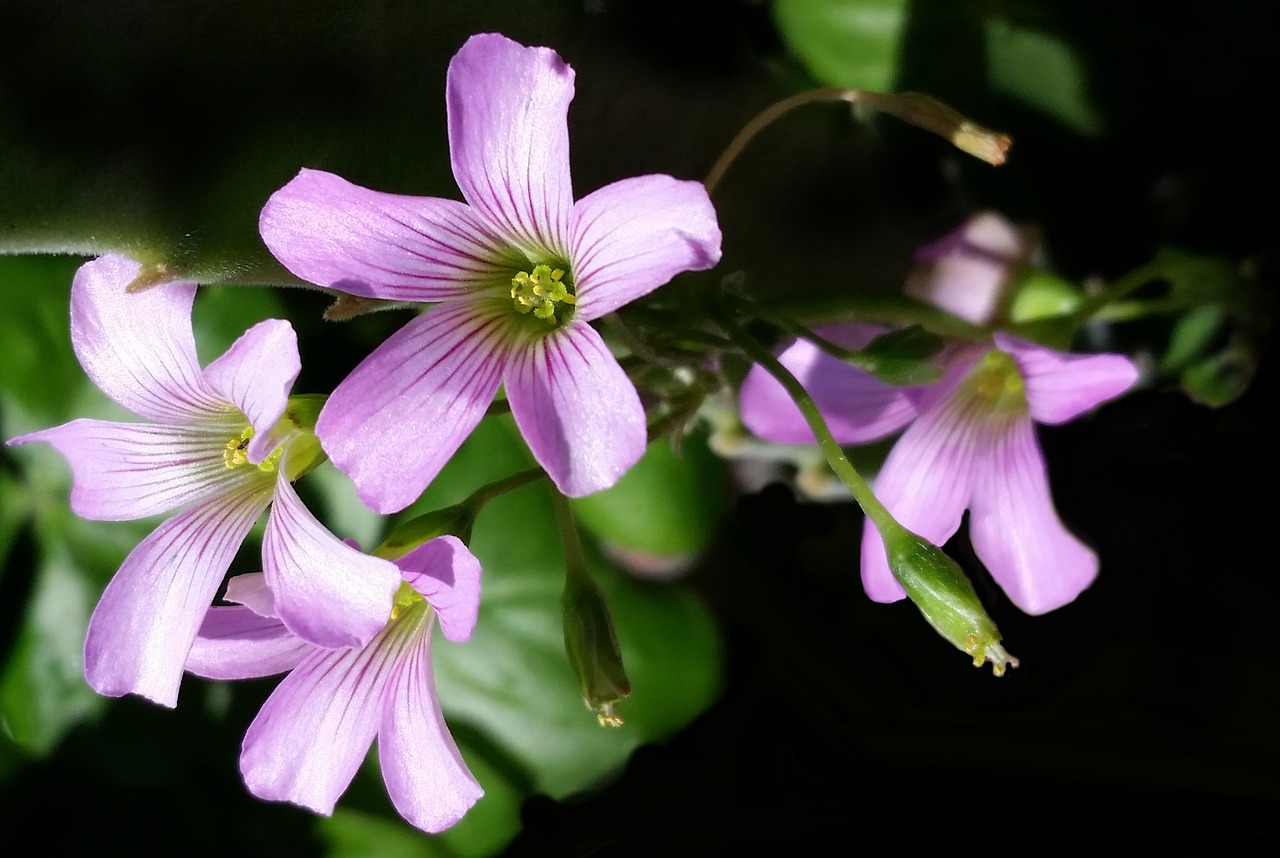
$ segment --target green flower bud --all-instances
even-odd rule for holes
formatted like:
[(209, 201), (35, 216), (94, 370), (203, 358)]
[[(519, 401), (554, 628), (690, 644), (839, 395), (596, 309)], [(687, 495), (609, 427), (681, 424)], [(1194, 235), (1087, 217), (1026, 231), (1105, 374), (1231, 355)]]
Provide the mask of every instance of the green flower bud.
[(580, 682), (586, 706), (595, 713), (601, 726), (622, 726), (623, 720), (614, 710), (614, 706), (630, 695), (631, 687), (625, 671), (613, 621), (603, 594), (596, 585), (577, 576), (569, 576), (562, 600), (565, 645), (569, 660)]
[(995, 624), (987, 614), (970, 581), (956, 562), (936, 546), (904, 528), (897, 528), (885, 538), (888, 560), (891, 570), (926, 619), (940, 635), (973, 658), (973, 666), (981, 666), (990, 659), (995, 676), (1002, 676), (1007, 666), (1017, 667), (1019, 662), (1000, 645), (1001, 636)]

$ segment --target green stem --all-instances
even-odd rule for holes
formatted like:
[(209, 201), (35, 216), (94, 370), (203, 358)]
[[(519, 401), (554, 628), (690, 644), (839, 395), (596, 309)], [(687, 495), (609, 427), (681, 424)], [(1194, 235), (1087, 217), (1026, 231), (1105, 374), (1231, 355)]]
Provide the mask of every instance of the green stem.
[(516, 490), (545, 477), (546, 473), (539, 467), (534, 467), (482, 486), (462, 501), (460, 505), (466, 508), (474, 518), (487, 503), (503, 494)]
[(709, 194), (713, 193), (729, 168), (753, 138), (761, 131), (794, 109), (810, 103), (841, 101), (853, 104), (865, 104), (945, 138), (962, 150), (994, 165), (1002, 164), (1011, 142), (1008, 136), (982, 128), (933, 97), (918, 93), (885, 94), (847, 88), (827, 87), (802, 92), (783, 99), (767, 107), (748, 122), (732, 140), (710, 170), (704, 183)]
[(1100, 292), (1086, 297), (1072, 314), (1071, 329), (1072, 333), (1109, 305), (1125, 297), (1138, 288), (1164, 275), (1165, 267), (1161, 260), (1155, 260), (1131, 271), (1114, 281)]
[(781, 384), (802, 413), (829, 465), (848, 488), (856, 501), (888, 543), (892, 534), (905, 530), (877, 498), (870, 486), (851, 463), (832, 434), (814, 401), (796, 377), (768, 350), (735, 321), (728, 312), (717, 309), (717, 320), (729, 338), (776, 379)]

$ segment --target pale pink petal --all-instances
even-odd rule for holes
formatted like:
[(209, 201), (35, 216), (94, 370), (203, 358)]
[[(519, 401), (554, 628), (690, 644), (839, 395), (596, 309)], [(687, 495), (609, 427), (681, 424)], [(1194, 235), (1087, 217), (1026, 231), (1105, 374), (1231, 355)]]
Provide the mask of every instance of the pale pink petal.
[(600, 317), (656, 289), (683, 271), (710, 269), (721, 257), (721, 234), (714, 209), (702, 182), (678, 180), (668, 175), (649, 175), (625, 179), (606, 186), (579, 200), (573, 209), (570, 257), (579, 317), (587, 322)]
[(183, 422), (225, 409), (226, 405), (203, 381), (196, 353), (190, 315), (197, 284), (187, 281), (164, 283), (131, 293), (125, 290), (142, 269), (138, 262), (118, 255), (105, 255), (80, 266), (73, 279), (71, 298), (71, 340), (80, 363), (97, 387), (119, 404), (142, 417), (164, 422)]
[(585, 323), (574, 323), (530, 343), (514, 354), (504, 377), (511, 412), (534, 456), (562, 493), (573, 498), (611, 487), (642, 455), (646, 445), (645, 414), (634, 386), (596, 331)]
[(268, 502), (269, 492), (242, 492), (198, 505), (164, 522), (131, 552), (106, 588), (90, 620), (85, 646), (85, 671), (88, 682), (99, 694), (116, 697), (133, 692), (170, 708), (176, 704), (178, 689), (188, 652), (225, 573), (247, 533)]
[(469, 305), (442, 304), (412, 320), (378, 347), (331, 394), (317, 421), (317, 434), (333, 463), (355, 483), (360, 500), (375, 511), (386, 514), (399, 511), (416, 499), (479, 422), (499, 388), (506, 347), (502, 339), (504, 317), (487, 314)]
[(378, 730), (386, 685), (393, 671), (398, 649), (384, 646), (384, 635), (363, 649), (317, 650), (280, 682), (249, 727), (242, 746), (240, 769), (248, 791), (263, 799), (290, 802), (329, 816), (365, 757)]
[(540, 263), (565, 255), (569, 237), (569, 219), (573, 201), (570, 172), (567, 112), (574, 93), (574, 72), (552, 49), (524, 46), (492, 32), (470, 37), (449, 63), (446, 88), (450, 147), (454, 175), (465, 199), (490, 222)]
[[(939, 383), (945, 386), (944, 392), (924, 406), (922, 414), (907, 429), (894, 446), (874, 482), (875, 494), (902, 525), (935, 544), (941, 544), (957, 531), (970, 497), (974, 476), (975, 451), (986, 430), (980, 404), (969, 398), (957, 396), (955, 386), (959, 373), (953, 372), (950, 378)], [(883, 542), (876, 528), (868, 521), (864, 526), (861, 556), (861, 573), (865, 591), (874, 601), (889, 602), (903, 598), (906, 593), (890, 571)]]
[(281, 471), (263, 542), (264, 577), (273, 597), (276, 614), (292, 632), (308, 642), (325, 647), (363, 646), (385, 626), (391, 612), (394, 596), (402, 579), (394, 563), (356, 551), (328, 531), (307, 509)]
[(383, 711), (378, 737), (379, 760), (389, 796), (397, 811), (411, 824), (430, 833), (442, 831), (457, 822), (484, 792), (470, 772), (447, 728), (436, 696), (430, 660), (430, 628), (428, 624), (416, 634), (397, 662)]
[(986, 441), (975, 464), (975, 474), (969, 524), (970, 536), (975, 552), (1014, 604), (1029, 614), (1040, 614), (1070, 603), (1095, 579), (1098, 569), (1097, 556), (1066, 530), (1055, 510), (1048, 484), (1044, 461), (1030, 419), (1014, 420)]
[(252, 482), (257, 470), (227, 469), (222, 454), (227, 442), (237, 436), (229, 425), (221, 431), (201, 425), (191, 429), (152, 424), (130, 424), (81, 419), (16, 438), (7, 443), (15, 445), (39, 441), (51, 443), (67, 460), (74, 476), (69, 503), (77, 515), (90, 520), (129, 520), (166, 512), (236, 490)]
[(247, 418), (254, 432), (246, 451), (248, 461), (255, 464), (264, 460), (278, 445), (279, 440), (271, 431), (285, 410), (291, 388), (300, 370), (300, 362), (295, 331), (287, 321), (268, 319), (255, 325), (238, 338), (228, 351), (211, 363), (204, 371), (206, 381)]
[(363, 188), (331, 173), (305, 169), (270, 197), (260, 216), (260, 230), (264, 243), (288, 270), (304, 280), (354, 295), (404, 301), (429, 302), (465, 296), (479, 283), (489, 282), (500, 268), (508, 279), (524, 263), (478, 214), (463, 203), (452, 200), (385, 193)]
[(403, 576), (430, 604), (439, 618), (442, 631), (447, 639), (457, 642), (468, 640), (473, 632), (478, 616), (481, 587), (481, 567), (479, 561), (457, 537), (445, 535), (425, 543), (396, 561)]
[(279, 620), (259, 615), (246, 606), (210, 607), (188, 654), (185, 667), (188, 672), (208, 679), (231, 680), (268, 676), (292, 670), (316, 648), (293, 635)]
[(275, 598), (267, 584), (266, 577), (264, 573), (250, 573), (234, 576), (228, 582), (223, 596), (224, 600), (247, 608), (263, 618), (279, 619), (275, 606)]
[(1100, 354), (1086, 355), (1061, 352), (1004, 334), (995, 334), (996, 346), (1013, 356), (1025, 380), (1027, 401), (1034, 421), (1046, 424), (1062, 424), (1129, 389), (1138, 379), (1138, 368), (1128, 357), (1117, 354)]
[(937, 241), (922, 247), (915, 253), (918, 266), (909, 276), (903, 292), (932, 304), (974, 324), (988, 324), (998, 309), (1010, 268), (1023, 253), (1021, 234), (1014, 226), (998, 214), (987, 212), (973, 217), (960, 227)]
[[(807, 390), (837, 441), (842, 444), (859, 444), (882, 438), (899, 430), (918, 415), (918, 389), (887, 385), (869, 374), (824, 352), (808, 340), (798, 339), (779, 354), (779, 359)], [(799, 409), (779, 382), (759, 365), (753, 365), (744, 380), (739, 396), (743, 424), (758, 437), (777, 443), (796, 444), (815, 443), (815, 438)], [(880, 326), (857, 324), (843, 324), (818, 329), (815, 333), (847, 349), (858, 350), (889, 329)]]

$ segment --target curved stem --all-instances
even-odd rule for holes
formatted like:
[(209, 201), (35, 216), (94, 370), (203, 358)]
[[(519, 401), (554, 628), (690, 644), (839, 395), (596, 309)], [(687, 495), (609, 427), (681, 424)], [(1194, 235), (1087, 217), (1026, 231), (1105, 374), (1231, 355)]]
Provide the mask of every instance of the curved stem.
[(826, 87), (798, 93), (770, 105), (750, 120), (732, 140), (710, 170), (704, 182), (709, 194), (713, 193), (728, 169), (754, 137), (765, 128), (794, 109), (809, 103), (843, 101), (852, 104), (866, 104), (916, 126), (944, 137), (961, 150), (994, 165), (1003, 163), (1013, 140), (1007, 135), (991, 131), (974, 123), (941, 101), (921, 93), (886, 94), (848, 88)]

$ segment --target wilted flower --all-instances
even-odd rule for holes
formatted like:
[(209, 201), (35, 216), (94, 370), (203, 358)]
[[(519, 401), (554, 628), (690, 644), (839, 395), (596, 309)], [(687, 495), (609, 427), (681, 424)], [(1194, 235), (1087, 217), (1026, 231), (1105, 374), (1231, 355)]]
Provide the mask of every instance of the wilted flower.
[[(300, 367), (294, 331), (286, 321), (268, 319), (254, 326), (203, 371), (198, 364), (190, 318), (197, 284), (171, 281), (133, 294), (125, 289), (140, 273), (139, 262), (109, 254), (82, 265), (72, 282), (71, 341), (84, 371), (105, 394), (149, 423), (124, 423), (82, 419), (10, 440), (10, 444), (47, 441), (62, 453), (73, 470), (72, 509), (84, 519), (128, 521), (180, 509), (131, 551), (105, 590), (91, 618), (85, 646), (85, 672), (90, 685), (106, 696), (136, 693), (168, 706), (175, 705), (185, 657), (203, 616), (245, 536), (263, 511), (273, 505), (264, 542), (264, 568), (280, 596), (281, 611), (293, 629), (315, 641), (364, 642), (381, 628), (399, 580), (391, 564), (365, 557), (339, 542), (308, 513), (289, 483), (322, 457), (317, 445), (290, 414), (289, 391)], [(350, 578), (335, 578), (329, 570), (348, 554), (357, 557)]]
[(199, 676), (217, 679), (243, 679), (291, 671), (270, 696), (247, 731), (239, 763), (247, 788), (260, 798), (290, 802), (329, 815), (356, 772), (376, 736), (383, 778), (395, 808), (410, 824), (435, 833), (456, 823), (482, 794), (447, 729), (436, 697), (430, 659), (432, 629), (438, 616), (443, 634), (451, 641), (467, 641), (476, 623), (480, 591), (480, 564), (457, 537), (443, 536), (425, 543), (396, 562), (404, 578), (385, 626), (365, 647), (318, 648), (294, 636), (276, 616), (274, 601), (262, 575), (238, 576), (228, 584), (227, 599), (241, 604), (210, 609), (189, 657), (186, 668)]
[(448, 124), (453, 172), (466, 202), (385, 194), (359, 187), (329, 173), (305, 170), (270, 198), (261, 215), (261, 233), (268, 247), (294, 275), (325, 287), (362, 297), (437, 304), (384, 342), (335, 389), (319, 419), (316, 431), (333, 462), (353, 479), (363, 502), (382, 513), (402, 509), (416, 498), (479, 422), (501, 385), (533, 455), (564, 494), (577, 497), (609, 487), (642, 455), (646, 444), (645, 415), (637, 391), (590, 322), (653, 290), (683, 271), (710, 268), (720, 257), (720, 231), (704, 185), (658, 174), (617, 181), (574, 202), (570, 179), (567, 111), (574, 92), (574, 73), (552, 49), (525, 47), (495, 33), (471, 37), (450, 62), (447, 81)]

